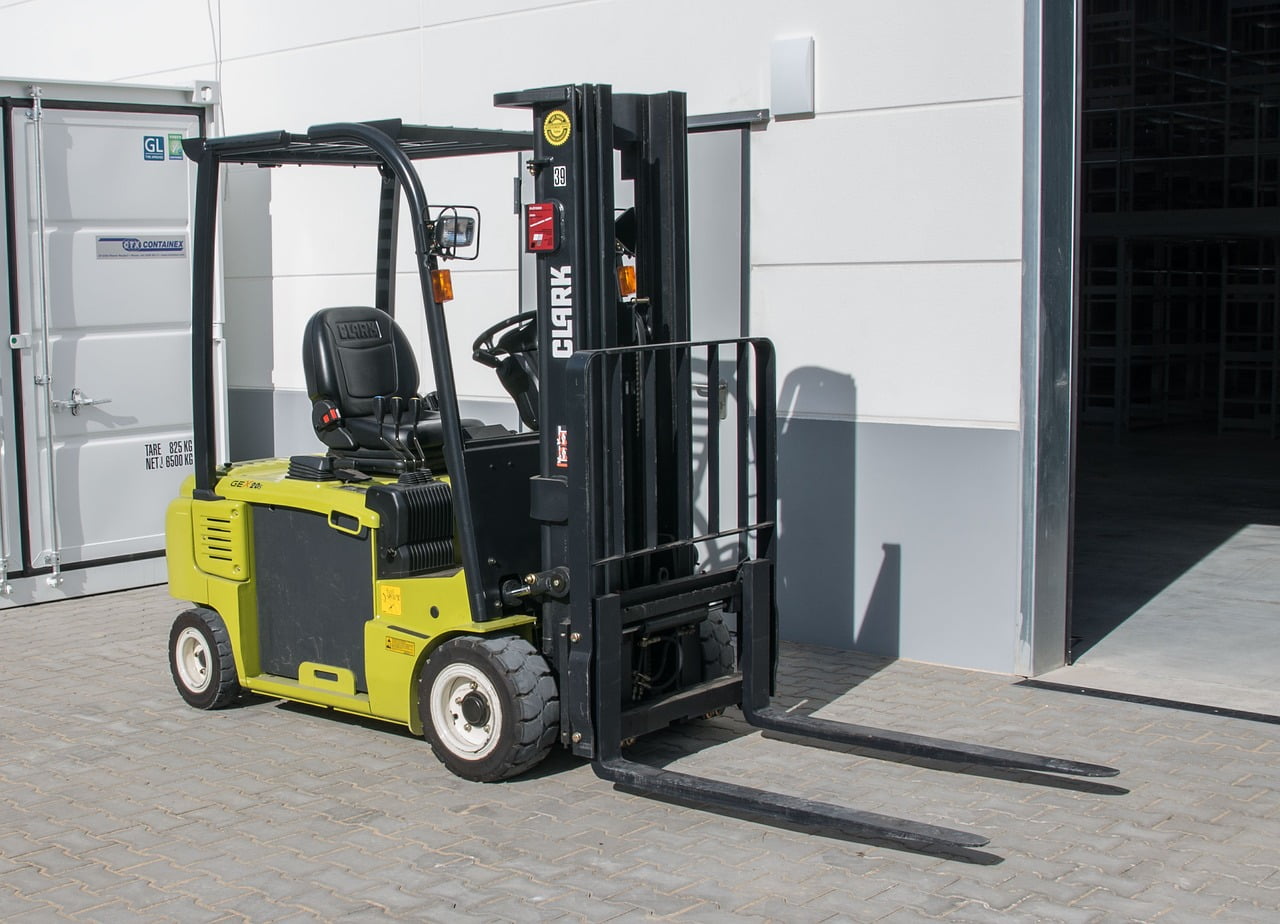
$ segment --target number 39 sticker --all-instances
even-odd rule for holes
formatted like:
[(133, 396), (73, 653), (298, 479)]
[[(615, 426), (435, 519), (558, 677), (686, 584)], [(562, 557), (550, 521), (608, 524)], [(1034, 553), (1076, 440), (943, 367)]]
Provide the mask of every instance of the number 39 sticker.
[(553, 167), (553, 172), (552, 174), (554, 187), (567, 187), (567, 165), (558, 165)]

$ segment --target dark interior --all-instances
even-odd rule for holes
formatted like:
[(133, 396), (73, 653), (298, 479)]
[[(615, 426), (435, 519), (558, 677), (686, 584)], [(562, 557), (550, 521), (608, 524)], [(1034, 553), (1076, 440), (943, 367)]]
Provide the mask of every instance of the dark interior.
[(1280, 228), (1280, 3), (1176, 0), (1093, 0), (1084, 5), (1081, 126), (1077, 431), (1073, 595), (1068, 656), (1079, 657), (1244, 525), (1280, 523), (1277, 385)]

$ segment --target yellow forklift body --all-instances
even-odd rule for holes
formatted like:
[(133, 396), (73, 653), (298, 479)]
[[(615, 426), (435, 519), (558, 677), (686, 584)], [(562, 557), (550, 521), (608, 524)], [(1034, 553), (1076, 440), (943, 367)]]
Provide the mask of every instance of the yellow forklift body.
[[(365, 692), (357, 692), (356, 675), (349, 667), (306, 661), (299, 663), (296, 677), (267, 673), (261, 663), (256, 581), (274, 578), (254, 573), (253, 520), (255, 509), (281, 508), (323, 515), (331, 529), (353, 536), (378, 530), (380, 515), (366, 507), (362, 486), (331, 482), (309, 482), (286, 478), (289, 460), (275, 459), (239, 464), (214, 487), (221, 500), (194, 499), (194, 478), (188, 478), (167, 512), (165, 533), (170, 594), (216, 611), (224, 620), (241, 687), (253, 692), (407, 725), (415, 735), (423, 732), (418, 705), (417, 678), (426, 659), (444, 640), (463, 635), (520, 635), (529, 640), (535, 619), (525, 614), (476, 622), (471, 611), (462, 567), (426, 575), (372, 580), (372, 617), (363, 623)], [(367, 567), (376, 575), (375, 542), (369, 542)], [(374, 479), (364, 484), (389, 483), (394, 479)]]

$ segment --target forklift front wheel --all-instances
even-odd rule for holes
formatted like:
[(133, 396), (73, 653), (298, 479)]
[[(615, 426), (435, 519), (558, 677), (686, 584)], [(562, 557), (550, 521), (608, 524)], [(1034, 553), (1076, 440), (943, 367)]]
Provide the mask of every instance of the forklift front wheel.
[(240, 695), (240, 689), (228, 633), (221, 618), (215, 611), (202, 607), (185, 611), (177, 617), (171, 630), (169, 644), (170, 668), (177, 689), (188, 704), (200, 709), (217, 709), (230, 704)]
[(491, 782), (517, 775), (540, 762), (558, 737), (558, 697), (555, 681), (543, 657), (523, 638), (505, 636), (489, 638), (466, 636), (446, 641), (429, 657), (419, 680), (419, 701), (425, 735), (438, 759), (458, 776), (474, 781)]

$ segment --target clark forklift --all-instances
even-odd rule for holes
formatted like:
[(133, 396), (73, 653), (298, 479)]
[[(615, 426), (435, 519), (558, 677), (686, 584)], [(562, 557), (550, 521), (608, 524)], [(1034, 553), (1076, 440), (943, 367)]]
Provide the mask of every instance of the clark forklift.
[[(592, 762), (596, 774), (633, 791), (916, 846), (977, 847), (982, 836), (646, 766), (623, 756), (624, 743), (677, 722), (737, 707), (751, 724), (791, 735), (934, 759), (1087, 776), (1114, 776), (1107, 767), (788, 714), (770, 703), (777, 661), (774, 354), (762, 338), (690, 343), (685, 99), (681, 93), (616, 94), (606, 85), (568, 85), (497, 95), (495, 105), (529, 110), (530, 133), (416, 126), (395, 122), (322, 124), (309, 129), (186, 141), (186, 154), (198, 163), (192, 312), (195, 470), (166, 514), (170, 593), (193, 603), (173, 624), (168, 653), (175, 683), (188, 704), (220, 708), (247, 691), (399, 723), (426, 737), (439, 761), (466, 780), (497, 781), (529, 770), (557, 744)], [(221, 463), (215, 459), (212, 297), (218, 177), (223, 164), (348, 165), (376, 170), (381, 177), (373, 305), (323, 307), (308, 321), (301, 344), (314, 428), (324, 451), (285, 459)], [(529, 151), (535, 200), (524, 207), (525, 251), (536, 254), (537, 305), (476, 335), (472, 359), (492, 368), (517, 406), (519, 429), (461, 417), (443, 305), (453, 294), (445, 263), (475, 253), (480, 225), (476, 209), (430, 204), (414, 160)], [(435, 388), (424, 396), (410, 342), (394, 320), (397, 224), (403, 207), (412, 230)], [(636, 205), (615, 218), (615, 153)]]

